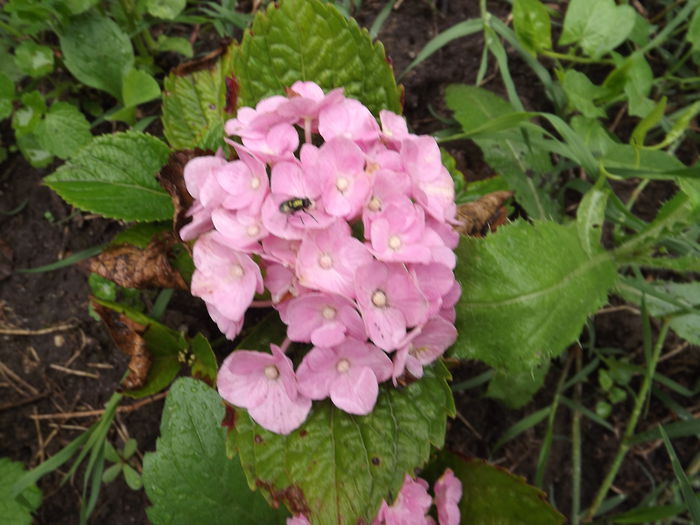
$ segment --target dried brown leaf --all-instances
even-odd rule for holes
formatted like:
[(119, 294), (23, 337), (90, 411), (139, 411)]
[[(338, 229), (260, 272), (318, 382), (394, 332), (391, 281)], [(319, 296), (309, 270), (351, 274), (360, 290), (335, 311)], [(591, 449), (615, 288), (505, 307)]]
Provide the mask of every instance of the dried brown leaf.
[(130, 319), (126, 316), (99, 304), (91, 300), (92, 306), (108, 327), (111, 336), (119, 348), (131, 358), (128, 365), (129, 375), (121, 382), (124, 388), (130, 390), (142, 387), (146, 381), (152, 360), (143, 336), (148, 327)]
[(177, 242), (173, 233), (153, 239), (144, 250), (129, 244), (118, 245), (109, 248), (86, 262), (88, 270), (114, 282), (120, 286), (130, 288), (170, 288), (187, 289), (187, 285), (182, 277), (170, 264), (168, 260), (168, 254), (173, 245)]
[(497, 227), (505, 223), (507, 216), (507, 210), (504, 204), (514, 193), (510, 191), (498, 191), (487, 194), (475, 201), (458, 206), (457, 211), (457, 220), (461, 223), (455, 227), (455, 230), (464, 235), (479, 237), (486, 235), (489, 231), (495, 231)]
[(173, 69), (172, 73), (178, 76), (186, 76), (196, 72), (211, 69), (215, 66), (218, 61), (220, 56), (224, 54), (228, 49), (232, 41), (231, 39), (224, 39), (218, 47), (203, 57), (186, 62), (180, 64)]

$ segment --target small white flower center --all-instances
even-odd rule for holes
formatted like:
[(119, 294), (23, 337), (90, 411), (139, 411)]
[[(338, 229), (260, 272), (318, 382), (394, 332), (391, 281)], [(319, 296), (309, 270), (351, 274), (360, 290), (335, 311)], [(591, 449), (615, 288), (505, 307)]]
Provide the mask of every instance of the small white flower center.
[(372, 295), (371, 298), (373, 305), (380, 308), (386, 306), (387, 302), (387, 298), (385, 293), (381, 290), (375, 290)]
[(333, 267), (333, 260), (329, 254), (325, 253), (320, 256), (318, 260), (319, 264), (320, 267), (324, 269), (329, 269)]
[(322, 316), (327, 320), (333, 320), (336, 316), (336, 309), (332, 307), (327, 305), (322, 310)]
[(258, 177), (253, 177), (250, 181), (250, 187), (254, 190), (259, 188), (261, 183)]
[(260, 230), (259, 226), (255, 224), (251, 225), (249, 225), (246, 230), (247, 235), (251, 237), (255, 237), (259, 234)]
[(395, 251), (402, 247), (402, 243), (401, 238), (397, 235), (393, 235), (388, 239), (388, 244), (391, 249)]
[(244, 271), (243, 267), (239, 264), (235, 264), (231, 266), (230, 271), (231, 276), (238, 278), (240, 278), (244, 275)]
[(349, 180), (345, 177), (338, 177), (336, 180), (336, 187), (340, 192), (344, 192), (348, 189), (349, 185)]
[(343, 358), (337, 362), (336, 368), (339, 373), (346, 373), (350, 368), (350, 363), (347, 359)]
[(369, 210), (373, 212), (377, 212), (381, 210), (382, 204), (380, 199), (375, 196), (374, 195), (370, 201), (369, 200), (368, 206), (367, 206)]
[(271, 380), (276, 380), (279, 376), (279, 371), (276, 366), (272, 365), (269, 365), (265, 367), (264, 372), (266, 377)]
[(389, 137), (389, 138), (393, 137), (393, 132), (389, 129), (388, 128), (383, 130), (385, 136)]

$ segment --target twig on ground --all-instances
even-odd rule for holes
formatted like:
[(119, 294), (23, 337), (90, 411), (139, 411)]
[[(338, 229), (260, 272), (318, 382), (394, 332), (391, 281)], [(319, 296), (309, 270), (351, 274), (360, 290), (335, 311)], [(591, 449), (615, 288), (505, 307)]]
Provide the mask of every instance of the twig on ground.
[[(97, 409), (99, 410), (94, 410), (75, 412), (70, 412), (47, 414), (31, 415), (30, 418), (39, 420), (54, 419), (66, 419), (90, 417), (100, 416), (104, 413), (105, 409)], [(144, 406), (160, 400), (167, 396), (167, 392), (162, 392), (151, 397), (143, 399), (130, 405), (120, 406), (116, 409), (118, 413), (128, 413), (139, 409)]]
[(13, 388), (24, 396), (28, 393), (21, 389), (25, 389), (30, 395), (38, 395), (40, 391), (25, 381), (7, 366), (4, 363), (0, 362), (0, 373), (5, 376), (5, 377)]
[(458, 411), (456, 411), (456, 415), (459, 420), (480, 440), (484, 440), (482, 436), (468, 420)]
[(61, 331), (69, 330), (78, 326), (76, 322), (69, 322), (67, 323), (62, 323), (35, 330), (15, 328), (4, 326), (0, 326), (0, 335), (32, 336), (49, 334)]
[(49, 366), (54, 369), (68, 374), (91, 378), (95, 379), (99, 379), (100, 376), (98, 374), (67, 368), (60, 365), (54, 364), (50, 364)]
[(29, 404), (46, 397), (51, 393), (47, 391), (39, 394), (21, 399), (16, 401), (7, 403), (0, 405), (0, 412)]

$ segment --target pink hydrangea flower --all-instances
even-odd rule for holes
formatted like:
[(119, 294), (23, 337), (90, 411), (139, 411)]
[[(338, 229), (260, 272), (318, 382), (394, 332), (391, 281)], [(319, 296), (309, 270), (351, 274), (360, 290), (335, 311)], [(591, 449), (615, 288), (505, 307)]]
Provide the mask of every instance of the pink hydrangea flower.
[(288, 518), (287, 517), (286, 525), (310, 525), (310, 523), (306, 517), (302, 514), (297, 514), (292, 517)]
[(458, 505), (462, 495), (462, 485), (460, 480), (456, 478), (452, 470), (447, 468), (441, 477), (434, 484), (435, 502), (437, 509), (439, 525), (460, 525), (460, 511)]
[(357, 145), (348, 139), (340, 138), (335, 138), (325, 143), (320, 149), (316, 161), (315, 166), (322, 181), (322, 193), (325, 209), (332, 216), (351, 219), (358, 215), (365, 201), (370, 190), (372, 181), (369, 174), (365, 172), (365, 156)]
[(322, 399), (329, 397), (336, 406), (349, 413), (363, 415), (370, 413), (374, 407), (378, 393), (378, 384), (390, 378), (392, 368), (391, 361), (386, 354), (373, 345), (349, 337), (341, 343), (331, 348), (315, 347), (305, 356), (297, 371), (300, 391), (312, 399)]
[(424, 326), (415, 329), (406, 342), (394, 355), (394, 370), (392, 376), (395, 381), (407, 370), (414, 379), (420, 379), (423, 375), (423, 367), (431, 363), (440, 356), (456, 341), (457, 333), (455, 326), (440, 316), (432, 317)]
[(350, 298), (354, 298), (354, 278), (356, 269), (360, 266), (370, 262), (372, 258), (366, 247), (351, 235), (350, 229), (346, 222), (336, 221), (328, 228), (324, 230), (307, 232), (301, 244), (296, 262), (296, 272), (302, 285), (306, 287), (340, 295)]
[(404, 483), (394, 503), (388, 506), (384, 500), (377, 515), (372, 525), (434, 525), (434, 519), (427, 514), (432, 504), (432, 499), (428, 492), (428, 483), (424, 480), (420, 478), (413, 479), (407, 473), (404, 479)]
[(372, 252), (378, 260), (411, 263), (428, 263), (431, 259), (431, 250), (423, 241), (425, 226), (424, 211), (407, 200), (396, 202), (390, 202), (372, 221), (370, 230), (371, 234)]
[(289, 302), (286, 312), (284, 321), (288, 324), (288, 337), (293, 341), (310, 342), (316, 346), (331, 347), (340, 343), (348, 336), (361, 340), (366, 339), (364, 328), (361, 318), (354, 305), (351, 301), (342, 296), (324, 293), (308, 293)]
[(428, 304), (425, 297), (417, 287), (413, 278), (402, 264), (387, 264), (374, 261), (359, 268), (355, 275), (355, 290), (359, 307), (370, 339), (378, 346), (386, 351), (394, 350), (406, 336), (407, 328), (420, 325), (425, 322), (428, 309)]
[(346, 99), (338, 103), (334, 104), (320, 111), (318, 129), (324, 140), (328, 141), (336, 137), (344, 137), (361, 144), (371, 143), (379, 138), (379, 127), (375, 119), (366, 107), (356, 100), (352, 99)]
[(193, 257), (196, 269), (192, 276), (191, 293), (214, 305), (219, 312), (228, 319), (236, 321), (241, 319), (252, 300), (256, 291), (261, 294), (263, 290), (262, 276), (258, 266), (249, 256), (221, 245), (212, 238), (212, 234), (206, 234), (198, 239), (193, 251)]
[(288, 434), (300, 426), (305, 420), (311, 407), (311, 400), (299, 392), (291, 361), (277, 345), (270, 345), (272, 355), (259, 352), (244, 350), (236, 350), (224, 360), (217, 377), (217, 387), (220, 394), (229, 403), (246, 409), (254, 421), (270, 431), (281, 434)]

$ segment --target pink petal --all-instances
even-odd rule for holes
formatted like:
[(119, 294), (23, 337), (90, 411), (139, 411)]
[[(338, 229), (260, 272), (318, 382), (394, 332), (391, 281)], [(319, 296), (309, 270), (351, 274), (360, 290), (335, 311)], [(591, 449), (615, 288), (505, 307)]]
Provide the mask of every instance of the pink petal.
[(331, 385), (330, 392), (330, 396), (333, 403), (339, 408), (351, 414), (364, 415), (369, 414), (374, 407), (378, 393), (378, 385), (376, 377), (369, 367), (356, 367), (352, 366), (348, 372), (339, 374), (336, 379)]

